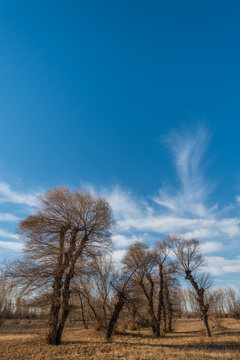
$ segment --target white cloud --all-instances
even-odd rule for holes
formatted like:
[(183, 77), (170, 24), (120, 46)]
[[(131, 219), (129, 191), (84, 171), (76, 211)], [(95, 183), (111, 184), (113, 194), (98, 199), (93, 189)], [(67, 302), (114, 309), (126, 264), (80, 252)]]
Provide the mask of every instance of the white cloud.
[(207, 242), (205, 243), (204, 243), (200, 245), (200, 249), (203, 254), (208, 253), (217, 252), (223, 250), (224, 248), (223, 244), (219, 242)]
[(118, 221), (118, 226), (121, 231), (136, 231), (155, 232), (160, 234), (177, 233), (183, 233), (184, 236), (189, 237), (194, 237), (207, 239), (216, 236), (231, 238), (240, 234), (240, 219), (233, 218), (225, 219), (219, 219), (214, 218), (210, 219), (200, 218), (186, 218), (168, 215), (162, 215), (152, 214), (151, 216), (147, 215), (138, 218), (136, 217), (127, 217)]
[(23, 246), (23, 244), (18, 242), (8, 241), (0, 241), (0, 248), (4, 248), (14, 251), (21, 251)]
[(20, 220), (19, 218), (14, 215), (7, 213), (0, 213), (0, 221), (5, 222), (16, 222)]
[(116, 217), (124, 217), (124, 218), (129, 216), (134, 217), (139, 217), (141, 213), (139, 206), (134, 200), (133, 197), (130, 192), (126, 192), (119, 187), (120, 186), (114, 186), (113, 188), (109, 190), (105, 189), (103, 192), (103, 196), (107, 199)]
[(226, 259), (222, 257), (214, 256), (210, 257), (207, 257), (207, 266), (209, 273), (210, 273), (215, 276), (220, 276), (224, 274), (233, 273), (239, 273), (240, 271), (240, 255), (239, 257), (238, 255), (236, 259)]
[(3, 203), (25, 204), (29, 206), (36, 206), (37, 202), (35, 194), (17, 192), (11, 189), (9, 185), (10, 184), (8, 184), (4, 182), (0, 182), (0, 202)]
[(0, 229), (0, 237), (8, 238), (13, 239), (19, 239), (18, 235), (16, 234), (10, 233), (2, 229)]
[(240, 195), (236, 196), (236, 201), (239, 202), (240, 202), (240, 196), (238, 196)]
[(126, 250), (120, 249), (121, 250), (117, 249), (119, 250), (114, 250), (112, 254), (112, 258), (114, 263), (118, 265), (120, 265), (121, 260), (122, 260), (126, 253)]
[(143, 236), (135, 236), (137, 235), (128, 236), (120, 234), (117, 234), (112, 236), (113, 243), (116, 249), (117, 248), (124, 248), (128, 247), (134, 243), (134, 242), (138, 241), (142, 241), (144, 240)]
[(172, 194), (166, 188), (160, 188), (159, 193), (154, 199), (157, 204), (167, 209), (176, 214), (182, 215), (187, 214), (191, 216), (199, 216), (203, 217), (207, 215), (209, 211), (206, 207), (204, 203), (206, 196), (210, 189), (210, 186), (203, 181), (202, 175), (200, 169), (201, 162), (207, 146), (208, 140), (208, 135), (205, 129), (199, 126), (192, 131), (179, 132), (179, 133), (174, 132), (164, 138), (165, 142), (173, 155), (175, 168), (177, 176), (180, 182), (180, 188), (177, 192)]

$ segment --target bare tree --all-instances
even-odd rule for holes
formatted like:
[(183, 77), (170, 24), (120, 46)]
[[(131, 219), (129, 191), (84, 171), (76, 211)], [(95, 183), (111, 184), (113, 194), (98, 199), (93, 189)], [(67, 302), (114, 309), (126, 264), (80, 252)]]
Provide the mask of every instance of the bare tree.
[(236, 291), (234, 289), (230, 288), (226, 289), (225, 290), (225, 296), (227, 308), (227, 312), (229, 315), (229, 316), (234, 318), (238, 320), (240, 319), (240, 290)]
[(131, 302), (135, 302), (133, 288), (131, 281), (134, 275), (138, 268), (130, 270), (125, 267), (119, 275), (116, 274), (111, 284), (115, 292), (115, 299), (116, 299), (110, 319), (108, 323), (106, 334), (106, 340), (109, 341), (111, 340), (112, 334), (115, 327), (120, 314), (125, 304)]
[(10, 285), (4, 273), (0, 274), (0, 325), (6, 318), (11, 317), (13, 317), (14, 313), (14, 311), (12, 301), (12, 290)]
[[(129, 249), (124, 260), (125, 264), (129, 269), (133, 270), (137, 270), (135, 280), (138, 284), (142, 290), (145, 297), (147, 301), (148, 307), (148, 311), (150, 316), (151, 322), (152, 331), (155, 336), (160, 336), (160, 323), (158, 320), (158, 316), (155, 311), (154, 296), (155, 291), (154, 272), (154, 268), (156, 265), (156, 259), (151, 251), (149, 251), (144, 243), (140, 242), (135, 242)], [(140, 264), (144, 264), (144, 266), (140, 266)]]
[(182, 236), (176, 235), (167, 237), (168, 244), (170, 248), (175, 255), (179, 263), (180, 268), (184, 273), (186, 278), (191, 284), (196, 293), (198, 303), (200, 310), (204, 323), (207, 334), (210, 338), (211, 334), (208, 323), (208, 315), (209, 305), (210, 304), (206, 303), (204, 294), (206, 289), (208, 289), (210, 285), (210, 280), (206, 274), (198, 274), (205, 262), (205, 258), (200, 254), (199, 241), (196, 239), (185, 240)]
[(169, 250), (164, 241), (162, 242), (157, 242), (155, 247), (153, 249), (149, 250), (144, 243), (137, 242), (130, 247), (126, 256), (125, 261), (126, 266), (130, 269), (137, 269), (135, 279), (142, 291), (147, 301), (149, 314), (151, 321), (151, 325), (153, 333), (156, 337), (160, 337), (161, 327), (161, 320), (162, 314), (166, 319), (166, 310), (164, 302), (164, 288), (165, 266), (165, 262), (167, 258)]
[(74, 281), (74, 292), (79, 296), (82, 313), (82, 319), (86, 324), (83, 308), (83, 303), (84, 301), (88, 309), (92, 313), (94, 318), (97, 322), (99, 330), (107, 327), (109, 315), (112, 312), (111, 303), (112, 288), (111, 283), (114, 277), (114, 268), (111, 256), (108, 254), (102, 254), (100, 255), (92, 255), (91, 258), (84, 262), (84, 266), (76, 271), (76, 275)]
[(71, 292), (71, 286), (75, 273), (76, 268), (82, 257), (85, 251), (89, 251), (110, 245), (110, 233), (113, 222), (110, 208), (105, 199), (90, 194), (89, 192), (76, 190), (72, 192), (65, 188), (56, 188), (39, 197), (40, 207), (34, 216), (28, 216), (25, 220), (21, 221), (19, 227), (19, 233), (24, 241), (23, 258), (15, 262), (9, 272), (15, 280), (16, 283), (20, 284), (24, 294), (31, 294), (37, 301), (41, 300), (50, 306), (50, 312), (48, 340), (50, 344), (56, 345), (60, 344), (63, 330), (70, 308), (69, 303)]
[(172, 330), (173, 320), (174, 314), (176, 311), (176, 289), (177, 291), (179, 285), (178, 283), (178, 279), (177, 268), (175, 263), (171, 261), (167, 261), (169, 262), (164, 266), (164, 282), (163, 280), (164, 288), (163, 294), (164, 296), (164, 331), (167, 332), (171, 332)]

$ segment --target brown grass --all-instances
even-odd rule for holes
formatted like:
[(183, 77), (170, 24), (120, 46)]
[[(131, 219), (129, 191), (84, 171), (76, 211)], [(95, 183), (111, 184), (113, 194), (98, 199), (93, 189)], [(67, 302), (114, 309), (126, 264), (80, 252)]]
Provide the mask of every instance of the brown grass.
[(1, 360), (29, 360), (27, 359), (42, 360), (63, 360), (67, 359), (80, 360), (86, 359), (97, 360), (127, 359), (132, 360), (162, 359), (167, 360), (205, 360), (210, 359), (221, 360), (240, 359), (240, 321), (229, 319), (220, 320), (221, 326), (211, 322), (213, 334), (212, 338), (208, 339), (204, 334), (200, 320), (187, 320), (181, 319), (176, 322), (174, 332), (156, 340), (151, 334), (149, 329), (143, 331), (139, 334), (133, 331), (125, 332), (118, 332), (114, 337), (112, 342), (108, 343), (104, 340), (104, 336), (93, 330), (79, 330), (79, 328), (67, 328), (63, 337), (63, 343), (59, 347), (47, 345), (45, 340), (44, 329), (36, 326), (34, 322), (28, 326), (21, 324), (15, 324), (15, 333), (12, 331), (7, 331), (7, 325), (0, 330), (0, 352)]

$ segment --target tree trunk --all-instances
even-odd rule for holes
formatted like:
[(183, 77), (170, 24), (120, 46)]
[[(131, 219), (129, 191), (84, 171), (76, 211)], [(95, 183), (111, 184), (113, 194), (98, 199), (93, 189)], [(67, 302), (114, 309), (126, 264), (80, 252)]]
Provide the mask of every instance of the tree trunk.
[(107, 341), (111, 340), (113, 329), (114, 331), (114, 326), (115, 326), (125, 302), (124, 297), (122, 293), (120, 293), (119, 296), (117, 303), (115, 305), (113, 313), (108, 325), (106, 335), (106, 339)]
[(85, 317), (85, 312), (84, 308), (83, 301), (81, 293), (79, 293), (80, 303), (81, 309), (82, 319), (83, 325), (85, 329), (88, 329), (88, 324)]
[(203, 317), (205, 327), (207, 335), (210, 337), (211, 337), (211, 333), (209, 327), (208, 320), (208, 316), (206, 312)]
[[(53, 297), (53, 303), (51, 308), (50, 321), (50, 327), (48, 337), (49, 344), (54, 345), (59, 345), (61, 342), (61, 338), (64, 326), (69, 313), (70, 285), (71, 281), (74, 276), (74, 270), (75, 264), (83, 249), (86, 240), (85, 237), (77, 252), (75, 252), (76, 248), (76, 243), (77, 229), (73, 229), (71, 235), (70, 245), (68, 251), (64, 253), (64, 240), (66, 232), (62, 231), (60, 234), (60, 251), (58, 259), (58, 262), (55, 273), (55, 278), (52, 297)], [(63, 282), (63, 280), (65, 269), (69, 270), (65, 274), (65, 278)]]
[(168, 332), (167, 331), (167, 316), (165, 304), (163, 306), (163, 315), (164, 329), (164, 333)]
[(53, 322), (51, 323), (48, 335), (48, 341), (50, 345), (60, 345), (61, 339), (58, 334), (58, 318), (55, 318)]
[(167, 279), (165, 278), (164, 284), (165, 296), (166, 300), (167, 314), (167, 332), (171, 332), (172, 330), (172, 321), (173, 313), (172, 304), (169, 292), (168, 283)]
[(147, 291), (143, 282), (143, 278), (142, 277), (139, 283), (139, 284), (142, 288), (145, 295), (148, 301), (148, 311), (151, 317), (151, 325), (153, 333), (156, 337), (159, 337), (160, 335), (160, 320), (159, 322), (156, 316), (155, 316), (153, 299), (154, 291), (154, 283), (149, 273), (148, 276), (146, 276), (150, 284), (150, 288), (149, 293)]
[[(164, 318), (165, 319), (166, 319), (165, 308), (164, 309), (163, 294), (163, 286), (164, 282), (163, 277), (163, 265), (161, 264), (159, 264), (159, 288), (158, 301), (158, 305), (157, 320), (158, 330), (156, 336), (158, 337), (160, 336), (160, 332), (161, 316), (163, 310)], [(165, 321), (164, 323), (166, 323)]]
[(54, 273), (54, 278), (51, 309), (50, 311), (49, 326), (48, 340), (49, 344), (54, 345), (60, 345), (60, 340), (57, 336), (58, 323), (61, 306), (61, 290), (63, 285), (63, 281), (64, 268), (63, 264), (64, 250), (64, 244), (66, 232), (66, 228), (62, 228), (60, 232), (59, 237), (59, 250), (58, 261)]
[(203, 317), (204, 325), (206, 330), (206, 334), (210, 337), (211, 337), (211, 334), (208, 322), (208, 318), (207, 313), (209, 309), (209, 305), (204, 303), (204, 290), (203, 288), (199, 288), (190, 271), (186, 271), (186, 277), (190, 282), (195, 290), (198, 296), (198, 301), (201, 312)]

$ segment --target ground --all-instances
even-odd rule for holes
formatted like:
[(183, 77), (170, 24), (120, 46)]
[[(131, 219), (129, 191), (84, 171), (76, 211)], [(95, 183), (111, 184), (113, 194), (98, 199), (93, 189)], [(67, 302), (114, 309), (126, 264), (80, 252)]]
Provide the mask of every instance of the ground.
[(175, 322), (174, 332), (159, 339), (154, 338), (149, 328), (140, 333), (132, 331), (120, 331), (115, 334), (111, 343), (107, 343), (104, 338), (104, 335), (93, 329), (86, 330), (82, 330), (75, 326), (69, 327), (65, 330), (61, 346), (51, 346), (46, 344), (45, 335), (46, 328), (38, 326), (36, 321), (31, 321), (27, 325), (22, 323), (14, 324), (3, 324), (0, 328), (0, 352), (1, 360), (26, 360), (30, 359), (39, 360), (63, 360), (67, 359), (76, 360), (84, 360), (88, 359), (95, 360), (123, 360), (127, 359), (132, 360), (147, 360), (151, 359), (168, 360), (207, 360), (211, 359), (220, 360), (240, 359), (240, 320), (228, 319), (223, 319), (216, 323), (212, 320), (211, 325), (213, 334), (211, 338), (207, 338), (204, 334), (201, 321), (197, 319), (180, 319)]

